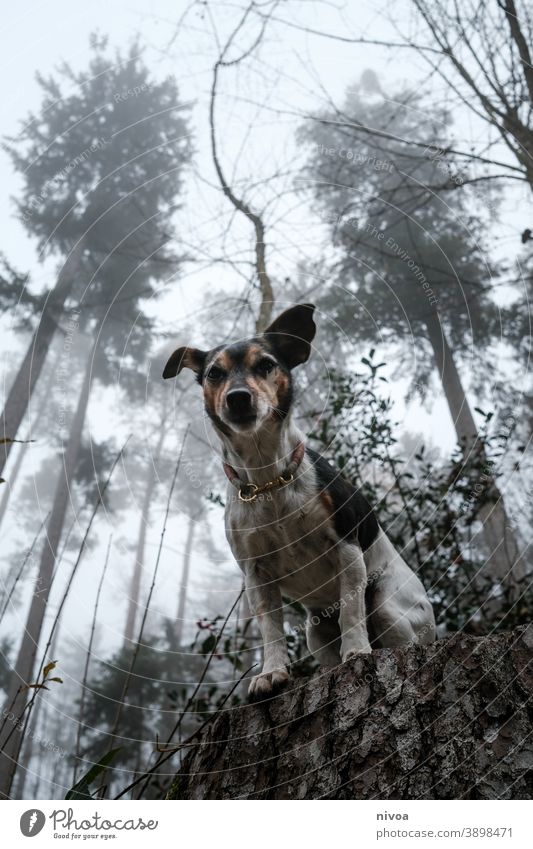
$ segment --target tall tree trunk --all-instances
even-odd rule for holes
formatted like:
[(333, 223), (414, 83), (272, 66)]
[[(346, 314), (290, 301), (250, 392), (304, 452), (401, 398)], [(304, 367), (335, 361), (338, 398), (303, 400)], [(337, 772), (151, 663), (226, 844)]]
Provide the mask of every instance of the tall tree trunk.
[(190, 570), (191, 556), (195, 530), (196, 530), (196, 517), (191, 515), (189, 518), (188, 529), (183, 558), (183, 565), (178, 602), (177, 614), (175, 630), (176, 639), (178, 647), (182, 645), (183, 632)]
[(3, 488), (2, 498), (0, 502), (0, 525), (1, 525), (5, 517), (12, 492), (16, 481), (20, 472), (28, 447), (28, 443), (25, 442), (18, 447), (19, 449), (16, 456), (16, 460), (10, 470), (9, 476), (4, 485)]
[[(63, 459), (63, 464), (56, 487), (53, 505), (47, 528), (47, 537), (44, 544), (38, 574), (36, 589), (33, 595), (23, 636), (16, 663), (12, 674), (6, 702), (6, 710), (19, 717), (27, 702), (27, 690), (21, 691), (22, 687), (33, 682), (34, 663), (52, 584), (54, 568), (65, 521), (70, 490), (81, 444), (82, 433), (90, 394), (93, 372), (93, 355), (97, 341), (95, 341), (92, 351), (88, 357), (77, 406), (71, 425), (67, 447)], [(21, 728), (13, 729), (13, 722), (6, 722), (0, 736), (0, 798), (9, 798), (12, 781), (16, 770), (21, 740)]]
[[(4, 410), (0, 416), (0, 438), (13, 439), (17, 436), (20, 425), (28, 407), (35, 386), (41, 372), (67, 298), (70, 293), (79, 268), (83, 250), (83, 242), (81, 239), (75, 246), (62, 267), (55, 286), (48, 298), (39, 322), (5, 402)], [(0, 446), (0, 476), (4, 468), (13, 443), (7, 442)]]
[(492, 497), (490, 501), (481, 504), (477, 516), (483, 524), (484, 537), (488, 548), (488, 556), (480, 579), (494, 578), (500, 581), (510, 592), (510, 597), (514, 602), (520, 594), (520, 584), (524, 577), (524, 565), (515, 532), (507, 515), (503, 497), (493, 476), (483, 443), (478, 432), (451, 350), (437, 312), (433, 312), (425, 319), (428, 337), (433, 349), (435, 360), (458, 440), (463, 448), (465, 459), (475, 453), (479, 459), (487, 485)]
[(163, 424), (160, 429), (160, 433), (153, 460), (149, 465), (148, 478), (145, 485), (145, 490), (142, 504), (138, 538), (135, 557), (135, 562), (130, 584), (128, 605), (124, 635), (124, 648), (130, 647), (135, 638), (135, 626), (139, 604), (141, 582), (144, 563), (146, 537), (152, 500), (157, 480), (156, 466), (159, 461), (167, 431)]
[[(0, 527), (4, 519), (6, 513), (10, 498), (19, 474), (30, 443), (26, 441), (19, 445), (14, 465), (9, 469), (8, 479), (3, 487), (2, 498), (0, 502)], [(52, 364), (49, 375), (46, 381), (43, 390), (39, 394), (39, 401), (35, 413), (35, 421), (39, 422), (49, 400), (53, 382), (56, 375), (56, 367), (62, 352), (59, 351)], [(28, 432), (28, 441), (31, 437), (31, 420)]]

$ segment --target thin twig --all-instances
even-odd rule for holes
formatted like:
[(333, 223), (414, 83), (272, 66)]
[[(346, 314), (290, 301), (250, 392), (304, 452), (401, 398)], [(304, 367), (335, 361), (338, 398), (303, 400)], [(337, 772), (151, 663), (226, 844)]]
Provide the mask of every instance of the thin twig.
[(99, 489), (98, 496), (85, 531), (76, 560), (73, 566), (60, 603), (58, 607), (45, 649), (41, 665), (41, 669), (46, 660), (46, 657), (52, 641), (54, 633), (72, 585), (73, 580), (80, 564), (93, 523), (110, 482), (115, 469), (119, 461), (123, 456), (124, 451), (131, 437), (130, 434), (114, 460), (102, 489)]
[(202, 732), (204, 728), (212, 722), (214, 718), (222, 709), (225, 704), (240, 684), (246, 677), (257, 665), (257, 663), (253, 663), (235, 680), (227, 694), (225, 695), (216, 711), (211, 714), (188, 738), (177, 746), (163, 747), (157, 746), (157, 751), (161, 753), (168, 753), (173, 754), (181, 749), (190, 747), (192, 741)]
[[(238, 687), (242, 681), (255, 666), (254, 664), (245, 670), (239, 678), (232, 686), (224, 698), (217, 710), (186, 740), (177, 748), (166, 752), (164, 757), (160, 758), (151, 769), (147, 771), (137, 778), (119, 793), (115, 798), (117, 800), (121, 798), (141, 782), (145, 779), (149, 780), (156, 770), (173, 756), (180, 748), (188, 747), (193, 739), (208, 725), (209, 725), (220, 712), (225, 704)], [(146, 786), (146, 782), (140, 793), (138, 798), (141, 798)]]
[[(199, 680), (196, 685), (184, 708), (180, 713), (173, 729), (168, 737), (165, 745), (169, 746), (173, 738), (180, 728), (183, 721), (195, 699), (210, 667), (211, 662), (214, 657), (228, 621), (239, 603), (244, 591), (244, 585), (231, 607), (223, 623), (200, 676)], [(140, 791), (139, 798), (145, 792), (149, 779), (148, 777)], [(154, 769), (158, 766), (156, 762)]]
[(113, 536), (110, 533), (104, 564), (99, 583), (96, 596), (91, 627), (90, 636), (88, 644), (84, 669), (81, 685), (81, 694), (76, 740), (75, 758), (73, 770), (72, 787), (76, 784), (77, 765), (80, 755), (81, 733), (84, 707), (85, 705), (85, 695), (87, 684), (88, 674), (96, 625), (100, 596), (108, 565)]
[[(116, 456), (103, 487), (99, 492), (98, 497), (94, 506), (75, 562), (61, 601), (55, 616), (37, 676), (37, 682), (43, 669), (54, 634), (74, 577), (82, 557), (92, 525), (109, 484), (115, 468), (124, 451), (131, 436), (130, 435)], [(21, 733), (18, 745), (19, 753), (22, 746), (35, 700), (40, 688), (35, 687), (32, 697), (25, 705), (18, 718), (13, 721), (13, 727), (3, 744), (4, 749), (26, 713), (26, 718)], [(23, 691), (26, 687), (18, 687), (17, 696)]]
[(50, 514), (50, 510), (41, 523), (28, 551), (25, 556), (20, 567), (13, 584), (8, 594), (0, 615), (0, 623), (5, 614), (10, 601), (27, 563), (33, 552), (33, 550), (43, 528), (47, 521)]
[(157, 577), (170, 510), (171, 502), (176, 482), (180, 468), (184, 449), (190, 426), (191, 425), (187, 425), (169, 491), (159, 546), (153, 573), (152, 580), (139, 631), (135, 646), (118, 705), (112, 730), (109, 744), (108, 751), (111, 751), (116, 737), (123, 707), (128, 693), (134, 668), (139, 652), (145, 625)]

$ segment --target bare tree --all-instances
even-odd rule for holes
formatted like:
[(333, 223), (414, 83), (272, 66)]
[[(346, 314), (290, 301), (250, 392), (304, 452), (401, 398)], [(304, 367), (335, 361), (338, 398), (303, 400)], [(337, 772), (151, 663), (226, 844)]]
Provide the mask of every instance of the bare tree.
[(209, 119), (212, 158), (217, 176), (223, 192), (237, 211), (247, 217), (253, 223), (255, 236), (255, 266), (261, 294), (261, 301), (256, 321), (256, 332), (260, 332), (268, 326), (274, 301), (274, 293), (272, 283), (266, 265), (265, 225), (261, 214), (253, 210), (243, 198), (238, 196), (226, 179), (221, 166), (217, 144), (215, 118), (215, 109), (219, 74), (221, 69), (238, 65), (253, 53), (262, 39), (268, 20), (268, 16), (264, 19), (259, 32), (248, 48), (233, 59), (227, 57), (237, 37), (243, 29), (253, 10), (255, 4), (252, 2), (246, 9), (221, 50), (218, 58), (214, 64), (210, 96)]
[(523, 177), (533, 190), (533, 66), (530, 46), (533, 40), (533, 7), (525, 0), (469, 0), (460, 4), (455, 0), (411, 0), (425, 24), (433, 43), (429, 48), (416, 45), (416, 49), (435, 73), (441, 77), (463, 105), (497, 132), (500, 139), (516, 160)]

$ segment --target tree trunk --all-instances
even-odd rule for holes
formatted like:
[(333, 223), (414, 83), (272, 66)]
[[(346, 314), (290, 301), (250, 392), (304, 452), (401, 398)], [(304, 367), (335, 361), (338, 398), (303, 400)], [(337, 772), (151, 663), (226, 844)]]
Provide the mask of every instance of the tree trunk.
[[(0, 527), (4, 519), (8, 506), (10, 498), (19, 474), (30, 443), (26, 441), (19, 446), (14, 464), (10, 468), (7, 480), (3, 487), (2, 498), (0, 502)], [(39, 394), (39, 401), (35, 413), (35, 421), (39, 422), (49, 400), (53, 382), (56, 375), (56, 366), (58, 365), (61, 352), (59, 352), (52, 363), (49, 376), (48, 376), (43, 389)], [(31, 420), (28, 432), (28, 440), (31, 439)]]
[(507, 515), (503, 497), (491, 472), (491, 466), (486, 455), (483, 443), (479, 435), (453, 356), (437, 313), (433, 312), (425, 319), (428, 337), (433, 349), (436, 364), (458, 440), (463, 449), (465, 459), (475, 454), (479, 459), (486, 482), (485, 490), (490, 489), (491, 499), (480, 504), (477, 516), (482, 523), (488, 554), (481, 579), (493, 578), (500, 581), (510, 591), (510, 600), (515, 601), (520, 595), (520, 587), (525, 575), (524, 564), (515, 532)]
[(153, 460), (149, 465), (148, 477), (145, 486), (145, 492), (142, 504), (138, 540), (136, 549), (135, 562), (130, 585), (128, 607), (124, 635), (124, 647), (128, 649), (135, 640), (135, 626), (139, 604), (140, 589), (144, 562), (146, 538), (151, 504), (157, 480), (156, 466), (160, 458), (165, 437), (167, 432), (164, 426), (160, 426), (160, 433)]
[(531, 799), (533, 794), (533, 750), (532, 697), (533, 625), (479, 639), (459, 634), (430, 645), (403, 649), (383, 649), (293, 683), (289, 690), (270, 701), (222, 711), (195, 741), (168, 793), (168, 799)]
[[(34, 663), (52, 584), (55, 563), (63, 530), (73, 476), (79, 452), (93, 375), (93, 349), (88, 358), (76, 410), (71, 425), (67, 447), (63, 459), (63, 464), (56, 487), (52, 509), (47, 527), (47, 536), (43, 547), (35, 591), (33, 595), (21, 644), (8, 691), (5, 709), (16, 717), (20, 716), (27, 701), (27, 691), (19, 692), (21, 687), (33, 682)], [(14, 729), (13, 722), (6, 722), (0, 736), (0, 798), (8, 798), (16, 769), (21, 740), (20, 727)], [(95, 333), (96, 341), (99, 334)]]
[[(57, 327), (57, 322), (63, 312), (64, 306), (78, 271), (83, 250), (83, 241), (80, 240), (73, 249), (61, 269), (54, 289), (49, 296), (38, 324), (21, 365), (8, 394), (3, 411), (0, 417), (0, 438), (13, 439), (17, 436), (18, 431), (31, 399), (33, 391), (40, 374)], [(3, 471), (13, 443), (7, 442), (0, 446), (0, 476)]]
[(0, 502), (0, 525), (1, 525), (6, 514), (10, 498), (15, 484), (21, 469), (24, 458), (28, 448), (27, 442), (26, 442), (18, 446), (19, 450), (18, 450), (14, 464), (10, 469), (9, 477), (8, 478), (3, 486), (3, 491), (2, 498)]
[(189, 520), (188, 529), (183, 558), (183, 566), (178, 601), (178, 605), (175, 632), (178, 648), (182, 644), (184, 621), (190, 571), (190, 567), (191, 557), (194, 535), (196, 528), (196, 518), (190, 515)]

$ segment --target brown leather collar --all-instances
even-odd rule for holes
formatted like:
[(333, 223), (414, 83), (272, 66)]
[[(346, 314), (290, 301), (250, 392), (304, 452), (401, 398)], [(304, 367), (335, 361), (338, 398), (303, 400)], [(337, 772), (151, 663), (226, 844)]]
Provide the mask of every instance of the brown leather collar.
[(305, 446), (303, 442), (299, 442), (292, 452), (290, 461), (285, 471), (276, 478), (261, 485), (254, 484), (253, 482), (247, 482), (241, 481), (235, 469), (227, 463), (223, 464), (224, 471), (229, 480), (238, 490), (238, 496), (241, 501), (248, 503), (253, 503), (259, 495), (272, 489), (285, 486), (291, 483), (294, 479), (294, 473), (302, 462), (305, 452)]

